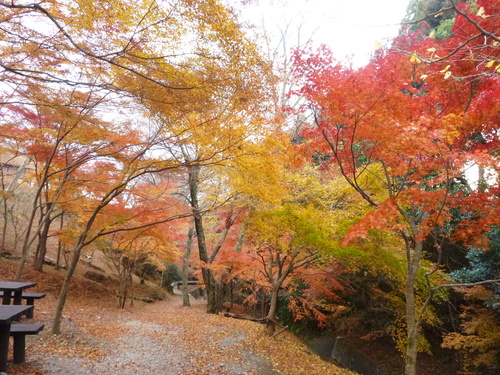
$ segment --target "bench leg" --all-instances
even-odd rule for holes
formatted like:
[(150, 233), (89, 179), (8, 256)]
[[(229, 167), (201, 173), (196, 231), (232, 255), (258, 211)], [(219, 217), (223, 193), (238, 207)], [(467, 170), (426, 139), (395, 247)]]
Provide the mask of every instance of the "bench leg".
[(14, 292), (13, 300), (13, 304), (16, 305), (21, 305), (22, 303), (22, 290), (21, 290)]
[(3, 294), (2, 300), (2, 304), (7, 305), (11, 304), (10, 303), (11, 297), (11, 291), (4, 291)]
[(0, 325), (0, 372), (6, 372), (8, 355), (9, 342), (10, 324), (3, 324), (5, 325)]
[(13, 349), (14, 354), (13, 359), (15, 364), (24, 363), (25, 361), (25, 338), (26, 336), (22, 334), (18, 335), (14, 335), (14, 342)]
[[(35, 309), (30, 309), (26, 314), (26, 318), (30, 319), (33, 318), (34, 315), (33, 310)], [(27, 305), (34, 305), (34, 298), (27, 298), (26, 306)]]

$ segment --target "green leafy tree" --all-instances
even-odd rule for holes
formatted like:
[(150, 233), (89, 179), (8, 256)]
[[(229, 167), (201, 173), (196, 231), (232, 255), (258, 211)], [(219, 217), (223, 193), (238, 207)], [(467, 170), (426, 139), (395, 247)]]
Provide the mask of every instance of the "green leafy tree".
[[(468, 251), (466, 257), (469, 262), (469, 266), (449, 273), (459, 283), (469, 284), (491, 280), (500, 280), (500, 229), (497, 227), (490, 232), (488, 236), (490, 240), (490, 248), (487, 250), (483, 250), (472, 248)], [(495, 309), (500, 312), (500, 284), (498, 282), (483, 286), (492, 291), (492, 298), (485, 301), (486, 305)]]
[(173, 293), (173, 288), (172, 284), (174, 283), (182, 280), (182, 277), (181, 272), (177, 264), (173, 263), (164, 263), (165, 269), (162, 273), (162, 285), (168, 289), (170, 293)]

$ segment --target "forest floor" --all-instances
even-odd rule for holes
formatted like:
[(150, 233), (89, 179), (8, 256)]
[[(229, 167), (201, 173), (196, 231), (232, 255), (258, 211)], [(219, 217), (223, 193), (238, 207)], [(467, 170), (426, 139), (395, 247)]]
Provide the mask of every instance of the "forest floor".
[[(50, 330), (64, 271), (49, 270), (43, 273), (35, 273), (28, 266), (22, 281), (35, 281), (38, 285), (30, 291), (47, 293), (47, 297), (35, 302), (35, 317), (32, 321), (45, 323), (45, 330), (37, 336), (27, 337), (26, 363), (18, 366), (9, 361), (8, 374), (30, 375), (53, 374), (94, 374), (119, 375), (146, 374), (199, 375), (246, 374), (265, 375), (286, 374), (295, 375), (306, 374), (331, 375), (351, 373), (319, 358), (292, 334), (285, 332), (272, 339), (265, 335), (263, 326), (255, 322), (227, 318), (221, 315), (205, 314), (206, 302), (202, 300), (192, 300), (192, 307), (182, 307), (182, 299), (178, 294), (153, 303), (135, 302), (134, 306), (118, 309), (116, 297), (102, 285), (80, 277), (75, 278), (63, 315), (62, 335), (51, 335)], [(0, 259), (0, 279), (12, 281), (16, 263)], [(137, 295), (147, 293), (144, 288), (136, 291)], [(152, 288), (148, 293), (160, 293)]]

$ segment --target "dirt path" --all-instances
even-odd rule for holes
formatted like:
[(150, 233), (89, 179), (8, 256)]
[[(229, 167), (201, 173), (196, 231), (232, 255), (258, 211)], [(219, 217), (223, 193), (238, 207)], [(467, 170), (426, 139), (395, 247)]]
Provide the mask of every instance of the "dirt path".
[[(71, 375), (139, 375), (146, 374), (169, 375), (235, 375), (239, 374), (256, 375), (338, 375), (351, 373), (322, 360), (311, 352), (291, 333), (285, 332), (273, 339), (266, 336), (262, 325), (249, 321), (227, 318), (220, 315), (206, 314), (206, 301), (192, 300), (193, 307), (183, 308), (181, 296), (171, 296), (165, 300), (149, 304), (139, 303), (124, 310), (116, 308), (116, 298), (106, 287), (80, 277), (73, 282), (63, 315), (62, 334), (55, 336), (50, 333), (56, 305), (62, 282), (62, 275), (60, 271), (35, 272), (28, 267), (24, 279), (38, 283), (35, 292), (44, 292), (48, 296), (36, 302), (33, 323), (45, 323), (45, 329), (39, 336), (27, 336), (26, 363), (21, 365), (8, 364), (8, 375), (48, 375), (52, 374)], [(13, 279), (16, 268), (15, 262), (0, 259), (0, 273), (6, 279)], [(12, 345), (8, 359), (12, 359)]]
[(14, 366), (8, 374), (14, 374), (16, 370), (24, 374), (104, 374), (109, 375), (164, 374), (181, 375), (197, 374), (247, 374), (270, 375), (279, 374), (264, 356), (250, 347), (250, 343), (260, 336), (259, 327), (255, 323), (230, 319), (204, 313), (205, 303), (201, 301), (194, 301), (192, 308), (182, 308), (180, 299), (175, 295), (170, 301), (162, 301), (147, 305), (141, 308), (140, 314), (123, 311), (86, 311), (87, 319), (77, 317), (79, 311), (73, 311), (71, 316), (66, 316), (63, 327), (65, 334), (59, 338), (50, 337), (46, 331), (40, 340), (32, 340), (27, 350), (29, 366)]

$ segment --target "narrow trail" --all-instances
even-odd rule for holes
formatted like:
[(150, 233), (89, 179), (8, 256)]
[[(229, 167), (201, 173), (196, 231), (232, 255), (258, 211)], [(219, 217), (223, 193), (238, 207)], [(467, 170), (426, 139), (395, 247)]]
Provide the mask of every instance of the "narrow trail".
[[(38, 336), (27, 336), (26, 363), (13, 365), (12, 360), (12, 345), (10, 345), (9, 359), (7, 371), (9, 375), (138, 375), (146, 374), (171, 375), (337, 375), (351, 373), (317, 357), (293, 334), (285, 332), (272, 339), (265, 335), (263, 326), (258, 323), (206, 313), (206, 300), (192, 300), (192, 307), (182, 307), (181, 295), (170, 296), (164, 300), (147, 304), (140, 302), (122, 309), (117, 308), (116, 297), (105, 286), (80, 278), (74, 280), (63, 314), (60, 335), (51, 335), (51, 328), (62, 282), (61, 271), (35, 272), (28, 267), (23, 278), (38, 283), (35, 292), (46, 292), (46, 297), (36, 302), (33, 323), (43, 323), (46, 327)], [(16, 271), (15, 263), (0, 259), (0, 272), (5, 279), (13, 279)], [(149, 296), (150, 289), (144, 295)]]
[[(182, 307), (180, 296), (174, 296), (168, 301), (162, 301), (143, 306), (139, 312), (132, 313), (123, 311), (91, 311), (77, 318), (79, 311), (73, 311), (71, 316), (66, 316), (63, 329), (65, 333), (62, 338), (47, 337), (47, 331), (44, 340), (34, 340), (30, 345), (28, 362), (33, 374), (70, 374), (79, 375), (88, 374), (125, 375), (148, 374), (188, 375), (211, 374), (239, 374), (274, 375), (279, 373), (262, 354), (249, 346), (262, 335), (259, 325), (251, 322), (239, 321), (205, 313), (206, 302), (202, 301), (194, 301), (191, 308)], [(68, 351), (68, 346), (75, 346)]]

